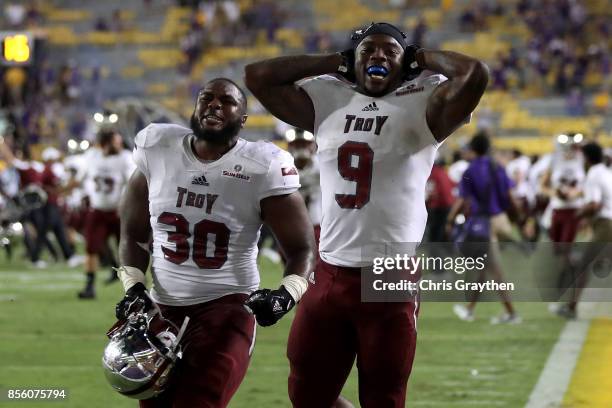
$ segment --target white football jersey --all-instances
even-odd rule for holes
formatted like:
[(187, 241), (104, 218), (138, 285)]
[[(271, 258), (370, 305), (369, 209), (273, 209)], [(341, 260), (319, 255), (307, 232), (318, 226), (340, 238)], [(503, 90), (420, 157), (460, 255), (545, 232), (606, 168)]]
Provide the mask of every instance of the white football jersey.
[(152, 124), (139, 132), (135, 140), (134, 161), (148, 180), (150, 221), (153, 234), (153, 284), (152, 296), (155, 301), (169, 305), (189, 305), (208, 301), (230, 294), (251, 292), (259, 287), (259, 275), (256, 262), (259, 233), (262, 224), (260, 202), (265, 197), (294, 193), (299, 187), (299, 177), (291, 155), (269, 142), (250, 142), (240, 138), (232, 149), (216, 161), (202, 162), (195, 156), (191, 144), (194, 137), (190, 129), (171, 124)]
[(425, 187), (432, 168), (438, 144), (427, 125), (425, 112), (429, 96), (440, 83), (446, 80), (443, 75), (423, 75), (382, 97), (372, 97), (356, 92), (350, 84), (328, 75), (318, 76), (298, 83), (311, 98), (315, 111), (315, 132), (321, 176), (322, 210), (320, 253), (322, 260), (334, 265), (356, 267), (370, 265), (374, 257), (384, 255), (383, 245), (401, 243), (420, 243), (428, 217), (425, 205)]
[(108, 211), (116, 210), (118, 208), (121, 196), (124, 189), (135, 168), (135, 165), (131, 157), (121, 153), (105, 156), (101, 149), (93, 147), (83, 154), (81, 161), (82, 166), (80, 174), (77, 176), (90, 200), (90, 204), (93, 209)]
[[(585, 173), (583, 161), (578, 158), (569, 160), (560, 158), (557, 160), (553, 161), (551, 172), (551, 187), (556, 190), (564, 186), (573, 186), (582, 189), (586, 175)], [(552, 209), (561, 209), (578, 208), (582, 205), (583, 201), (581, 197), (570, 200), (562, 199), (556, 193), (551, 199), (550, 205)]]
[[(66, 171), (62, 180), (63, 184), (67, 184), (73, 177), (70, 169), (77, 173), (74, 175), (77, 176), (84, 171), (82, 161), (84, 154), (66, 156), (63, 161)], [(82, 185), (72, 189), (65, 197), (65, 203), (69, 209), (76, 209), (80, 208), (83, 202), (83, 198), (86, 196), (85, 187)]]
[(515, 185), (512, 191), (514, 196), (518, 198), (527, 198), (531, 203), (533, 194), (527, 179), (531, 165), (530, 159), (526, 156), (520, 156), (512, 160), (506, 165), (506, 172), (509, 178), (514, 181)]
[(320, 225), (321, 219), (321, 200), (320, 177), (320, 172), (317, 158), (313, 156), (313, 160), (304, 168), (299, 170), (301, 187), (299, 191), (302, 195), (307, 205), (308, 210), (311, 222), (315, 225)]

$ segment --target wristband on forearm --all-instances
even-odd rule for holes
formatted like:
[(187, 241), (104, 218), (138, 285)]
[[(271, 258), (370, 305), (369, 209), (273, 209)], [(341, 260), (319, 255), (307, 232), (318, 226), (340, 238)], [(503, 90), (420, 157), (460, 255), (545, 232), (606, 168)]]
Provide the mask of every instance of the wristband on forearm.
[(300, 301), (301, 298), (308, 288), (308, 281), (304, 278), (295, 274), (291, 274), (284, 277), (283, 278), (280, 283), (280, 286), (284, 286), (287, 291), (292, 297), (296, 303)]
[(129, 266), (121, 266), (115, 269), (119, 278), (123, 285), (124, 289), (126, 292), (133, 286), (137, 283), (145, 284), (145, 274), (139, 269), (135, 267)]

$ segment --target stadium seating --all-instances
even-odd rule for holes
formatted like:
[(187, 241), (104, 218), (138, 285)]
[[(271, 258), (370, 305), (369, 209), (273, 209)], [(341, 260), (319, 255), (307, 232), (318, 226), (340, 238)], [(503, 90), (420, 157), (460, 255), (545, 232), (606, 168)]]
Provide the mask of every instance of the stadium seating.
[[(44, 2), (41, 8), (45, 21), (44, 32), (53, 51), (50, 55), (59, 63), (69, 57), (86, 72), (94, 63), (103, 65), (108, 69), (102, 80), (103, 100), (127, 95), (151, 98), (186, 116), (192, 108), (192, 88), (206, 79), (219, 75), (232, 77), (241, 82), (243, 65), (255, 59), (302, 52), (312, 30), (330, 35), (332, 49), (339, 49), (346, 44), (347, 32), (370, 21), (389, 21), (403, 26), (409, 35), (419, 21), (424, 21), (427, 26), (427, 45), (436, 48), (449, 49), (475, 56), (493, 64), (496, 58), (514, 48), (524, 51), (530, 38), (529, 28), (516, 15), (514, 1), (497, 1), (506, 11), (502, 14), (487, 14), (484, 23), (487, 29), (472, 33), (459, 31), (459, 17), (469, 2), (444, 1), (434, 7), (428, 2), (417, 2), (406, 7), (393, 7), (390, 2), (382, 0), (340, 0), (333, 2), (318, 0), (306, 3), (292, 0), (280, 4), (286, 18), (275, 31), (273, 43), (265, 29), (256, 27), (250, 35), (252, 44), (206, 44), (191, 65), (184, 71), (187, 59), (181, 47), (181, 41), (192, 32), (194, 21), (199, 21), (205, 28), (214, 23), (190, 8), (155, 3), (143, 13), (141, 0), (112, 1), (108, 4), (69, 0)], [(555, 79), (551, 73), (540, 81), (528, 81), (520, 88), (515, 75), (508, 78), (510, 89), (506, 91), (489, 90), (479, 107), (488, 109), (492, 112), (483, 116), (477, 109), (471, 124), (458, 131), (460, 137), (486, 125), (501, 137), (545, 137), (567, 130), (579, 131), (591, 135), (603, 128), (609, 130), (612, 120), (599, 115), (610, 104), (608, 94), (600, 92), (598, 97), (586, 95), (587, 105), (592, 102), (596, 113), (576, 117), (568, 116), (565, 98), (549, 94)], [(258, 137), (268, 137), (273, 127), (272, 117), (257, 119), (252, 116), (247, 126)], [(109, 19), (116, 8), (122, 29), (97, 30), (95, 25), (98, 18)], [(584, 79), (585, 89), (598, 90), (606, 79), (599, 72), (588, 71)], [(590, 0), (584, 2), (588, 10), (603, 12), (606, 1)], [(239, 0), (240, 13), (248, 12), (258, 2)]]

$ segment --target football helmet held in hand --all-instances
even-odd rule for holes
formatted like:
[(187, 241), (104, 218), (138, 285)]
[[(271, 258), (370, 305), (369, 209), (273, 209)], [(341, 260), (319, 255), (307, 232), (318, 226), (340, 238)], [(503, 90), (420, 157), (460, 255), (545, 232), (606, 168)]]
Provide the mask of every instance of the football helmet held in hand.
[(253, 292), (245, 302), (245, 307), (253, 314), (254, 314), (258, 324), (262, 326), (270, 326), (274, 324), (294, 307), (296, 302), (283, 285), (278, 290), (262, 289)]
[(125, 319), (119, 321), (106, 333), (110, 340), (104, 350), (102, 361), (106, 378), (109, 383), (117, 392), (128, 397), (138, 399), (146, 399), (154, 397), (163, 391), (167, 385), (173, 367), (178, 359), (182, 357), (182, 351), (180, 343), (189, 321), (189, 317), (185, 318), (180, 328), (170, 321), (163, 318), (158, 307), (154, 306), (149, 312), (140, 310), (131, 314)]
[(152, 302), (146, 291), (146, 287), (140, 282), (132, 286), (126, 293), (123, 299), (115, 306), (115, 315), (118, 320), (122, 320), (127, 319), (130, 314), (139, 311), (148, 311), (152, 306)]

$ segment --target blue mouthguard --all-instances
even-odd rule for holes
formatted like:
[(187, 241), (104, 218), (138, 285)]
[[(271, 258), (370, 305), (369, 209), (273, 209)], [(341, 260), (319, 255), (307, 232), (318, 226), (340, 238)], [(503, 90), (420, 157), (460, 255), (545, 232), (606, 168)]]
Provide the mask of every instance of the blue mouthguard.
[(372, 66), (367, 69), (367, 74), (370, 75), (379, 75), (386, 76), (389, 74), (388, 73), (387, 69), (381, 66)]

